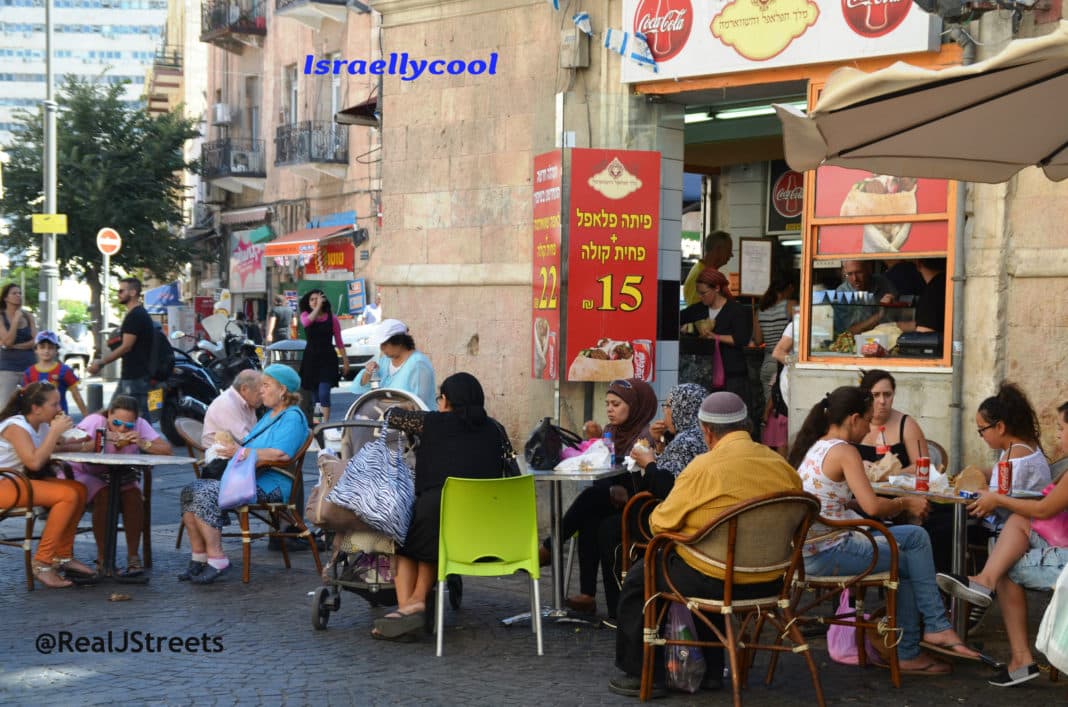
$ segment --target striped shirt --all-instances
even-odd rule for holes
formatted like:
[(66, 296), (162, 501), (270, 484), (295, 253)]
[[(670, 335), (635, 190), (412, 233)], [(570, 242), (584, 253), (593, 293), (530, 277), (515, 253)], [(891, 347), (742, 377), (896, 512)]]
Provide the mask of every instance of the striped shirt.
[(770, 353), (781, 338), (784, 331), (791, 319), (787, 311), (788, 301), (784, 299), (765, 310), (758, 310), (757, 316), (763, 336), (763, 340), (766, 346), (766, 356), (770, 356)]

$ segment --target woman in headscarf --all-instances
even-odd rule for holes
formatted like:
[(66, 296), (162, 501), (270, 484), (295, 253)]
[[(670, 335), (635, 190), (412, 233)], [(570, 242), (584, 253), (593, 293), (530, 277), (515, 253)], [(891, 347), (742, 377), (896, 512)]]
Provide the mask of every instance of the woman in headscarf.
[[(605, 519), (614, 516), (618, 518), (623, 507), (635, 490), (631, 476), (625, 472), (618, 475), (597, 480), (577, 497), (563, 517), (561, 526), (563, 539), (571, 537), (576, 531), (579, 535), (580, 594), (565, 600), (568, 608), (587, 613), (595, 613), (597, 574), (601, 554), (598, 545), (598, 531)], [(608, 423), (603, 432), (612, 434), (615, 449), (616, 461), (630, 454), (639, 438), (652, 447), (653, 436), (648, 427), (656, 413), (657, 399), (654, 391), (648, 384), (637, 378), (615, 380), (610, 383), (605, 400)], [(603, 569), (607, 593), (616, 585), (611, 576), (612, 570), (610, 566)], [(550, 541), (548, 537), (544, 542), (541, 554), (541, 564), (548, 564)], [(614, 612), (614, 602), (608, 605), (610, 612)]]
[(421, 438), (416, 450), (415, 479), (416, 498), (411, 523), (403, 545), (396, 550), (396, 570), (394, 580), (398, 601), (398, 609), (375, 621), (373, 637), (391, 640), (401, 639), (423, 627), (426, 597), (433, 585), (437, 571), (441, 492), (447, 477), (474, 478), (498, 478), (502, 476), (504, 436), (486, 411), (484, 393), (479, 381), (472, 374), (461, 372), (450, 376), (442, 382), (435, 412), (391, 408), (386, 415), (386, 425)]
[[(684, 309), (680, 314), (680, 324), (684, 336), (680, 344), (690, 354), (696, 354), (700, 363), (698, 370), (685, 373), (682, 377), (687, 381), (707, 384), (711, 392), (728, 391), (737, 394), (748, 404), (751, 399), (745, 350), (752, 338), (753, 328), (751, 311), (731, 297), (727, 278), (717, 270), (708, 267), (697, 278), (697, 293), (701, 301)], [(710, 362), (717, 342), (725, 376), (723, 386), (712, 385), (712, 366)]]

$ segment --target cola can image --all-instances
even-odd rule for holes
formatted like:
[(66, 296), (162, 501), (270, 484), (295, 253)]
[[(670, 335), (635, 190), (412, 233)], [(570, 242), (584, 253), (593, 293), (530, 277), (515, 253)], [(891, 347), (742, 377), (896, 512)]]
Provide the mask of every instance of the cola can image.
[(1012, 491), (1012, 468), (1011, 461), (1007, 460), (998, 461), (998, 478), (997, 493), (1003, 495), (1009, 495)]
[(631, 340), (631, 345), (633, 352), (632, 360), (634, 377), (647, 382), (652, 381), (654, 368), (653, 349), (651, 340), (643, 339)]
[(558, 358), (557, 335), (556, 331), (550, 331), (547, 338), (547, 345), (546, 352), (548, 379), (553, 380), (557, 379), (558, 367)]

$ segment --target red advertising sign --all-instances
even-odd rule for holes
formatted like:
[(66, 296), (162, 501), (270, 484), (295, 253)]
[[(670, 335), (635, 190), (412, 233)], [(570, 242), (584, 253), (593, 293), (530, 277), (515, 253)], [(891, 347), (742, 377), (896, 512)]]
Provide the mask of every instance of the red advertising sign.
[(305, 271), (305, 275), (319, 274), (334, 271), (353, 272), (355, 264), (355, 247), (350, 239), (339, 239), (334, 241), (326, 241), (319, 244), (314, 256), (309, 258)]
[(634, 16), (634, 32), (645, 34), (654, 59), (658, 62), (663, 62), (672, 58), (682, 51), (688, 40), (694, 21), (693, 10), (690, 0), (639, 0)]
[(532, 375), (535, 379), (554, 380), (558, 379), (560, 328), (561, 252), (561, 221), (562, 153), (558, 150), (534, 156), (533, 221), (533, 250)]
[(566, 359), (568, 381), (608, 381), (619, 378), (637, 377), (653, 380), (657, 314), (657, 268), (660, 191), (660, 152), (573, 148), (570, 179)]
[(912, 0), (841, 0), (841, 4), (843, 16), (850, 28), (860, 36), (868, 38), (876, 38), (887, 34), (897, 28), (905, 19), (913, 5)]
[(194, 296), (194, 309), (196, 322), (195, 333), (206, 333), (201, 324), (201, 319), (214, 315), (214, 297), (208, 296)]

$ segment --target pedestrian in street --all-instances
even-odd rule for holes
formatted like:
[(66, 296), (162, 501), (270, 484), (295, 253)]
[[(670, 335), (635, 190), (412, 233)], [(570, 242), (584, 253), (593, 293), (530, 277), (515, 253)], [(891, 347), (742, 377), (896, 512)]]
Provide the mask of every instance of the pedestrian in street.
[(371, 324), (382, 321), (382, 307), (381, 309), (382, 298), (381, 293), (376, 293), (374, 303), (366, 305), (364, 309), (364, 324)]
[(37, 363), (25, 370), (21, 384), (25, 387), (34, 382), (48, 382), (55, 385), (60, 394), (61, 407), (64, 413), (69, 414), (66, 394), (69, 390), (84, 419), (89, 413), (77, 386), (80, 381), (72, 369), (58, 360), (59, 346), (59, 337), (53, 331), (41, 331), (36, 335), (34, 351), (37, 359)]
[(151, 355), (153, 328), (151, 317), (141, 303), (142, 284), (136, 277), (127, 277), (119, 280), (118, 301), (128, 309), (121, 325), (122, 340), (117, 348), (90, 364), (88, 370), (91, 375), (95, 375), (105, 366), (118, 359), (122, 360), (120, 379), (114, 395), (129, 395), (137, 400), (140, 418), (150, 419), (147, 397), (150, 386), (149, 360)]
[(414, 339), (403, 322), (391, 318), (381, 323), (381, 335), (385, 338), (380, 345), (381, 356), (366, 362), (363, 373), (352, 383), (351, 391), (359, 397), (374, 388), (372, 382), (377, 374), (380, 387), (404, 390), (421, 399), (428, 409), (433, 407), (435, 392), (435, 376), (430, 359), (416, 348)]
[(273, 305), (267, 322), (266, 343), (269, 344), (279, 341), (290, 339), (290, 325), (293, 315), (293, 311), (288, 305), (284, 296), (280, 294), (276, 294), (273, 299)]
[(323, 422), (329, 421), (331, 402), (331, 388), (338, 386), (338, 349), (343, 353), (341, 361), (345, 378), (349, 373), (349, 365), (341, 335), (340, 322), (333, 314), (330, 303), (323, 290), (315, 289), (305, 294), (300, 301), (300, 321), (306, 332), (307, 345), (302, 359), (300, 372), (301, 388), (311, 392), (312, 403), (321, 405)]
[(0, 401), (7, 401), (21, 382), (24, 371), (35, 362), (34, 346), (37, 331), (33, 316), (23, 308), (21, 287), (14, 283), (9, 283), (0, 290)]

